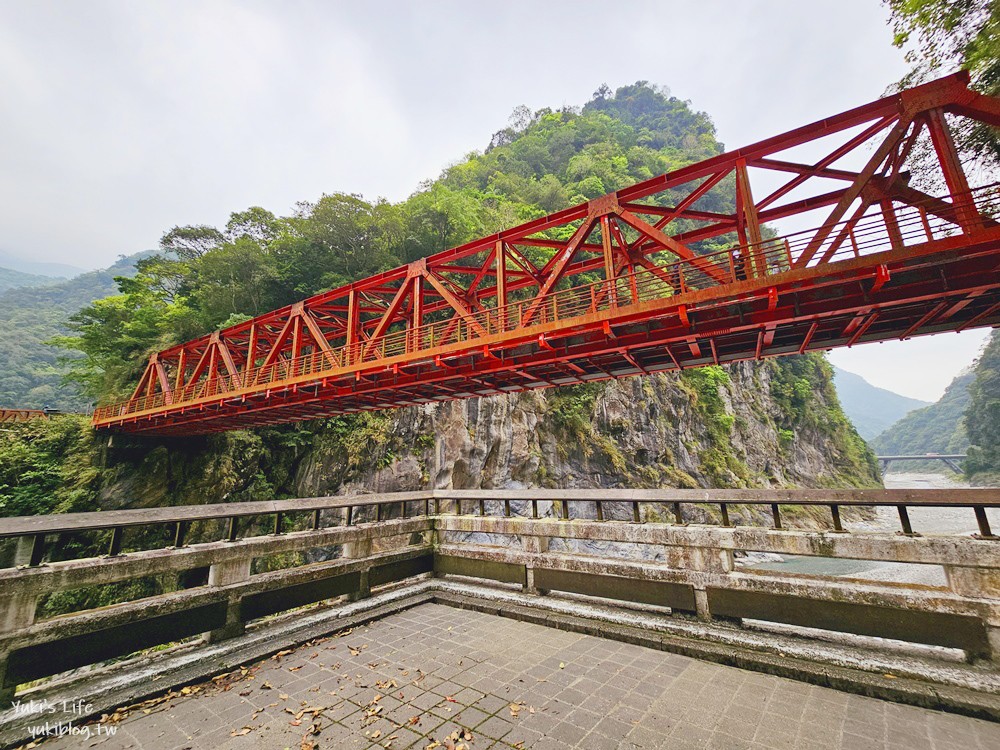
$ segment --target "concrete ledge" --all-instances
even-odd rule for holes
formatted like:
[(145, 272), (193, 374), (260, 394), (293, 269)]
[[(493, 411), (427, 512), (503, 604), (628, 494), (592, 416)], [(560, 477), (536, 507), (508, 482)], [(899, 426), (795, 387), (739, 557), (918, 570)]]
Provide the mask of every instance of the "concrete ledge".
[[(1000, 695), (957, 685), (944, 684), (907, 677), (891, 677), (859, 669), (814, 661), (799, 657), (766, 652), (756, 649), (713, 640), (707, 630), (702, 638), (679, 635), (593, 617), (593, 613), (576, 613), (552, 606), (546, 599), (525, 597), (517, 604), (509, 600), (517, 595), (491, 596), (472, 595), (467, 591), (436, 588), (433, 596), (434, 602), (619, 641), (749, 670), (761, 672), (879, 699), (938, 710), (942, 710), (1000, 723)], [(1000, 683), (994, 673), (994, 685), (1000, 691)]]
[[(200, 681), (267, 657), (284, 648), (369, 622), (434, 600), (429, 581), (425, 580), (375, 595), (363, 601), (309, 611), (298, 611), (260, 624), (241, 636), (215, 644), (205, 645), (191, 644), (102, 668), (92, 669), (62, 680), (50, 682), (19, 694), (16, 700), (48, 700), (57, 706), (63, 701), (84, 700), (93, 705), (89, 716), (96, 716), (188, 684)], [(29, 738), (27, 727), (38, 722), (37, 714), (19, 717), (12, 708), (0, 713), (0, 748), (11, 747)], [(53, 723), (72, 719), (77, 725), (84, 716), (58, 712), (45, 717)]]
[[(435, 602), (620, 641), (877, 698), (1000, 722), (1000, 673), (993, 669), (865, 648), (852, 644), (821, 643), (801, 636), (759, 632), (723, 623), (707, 623), (650, 609), (624, 606), (606, 600), (534, 596), (512, 587), (443, 579), (421, 579), (385, 590), (361, 601), (293, 612), (255, 625), (245, 634), (223, 642), (205, 645), (191, 644), (94, 669), (22, 692), (20, 700), (70, 701), (83, 698), (92, 705), (91, 715), (95, 716), (268, 657), (279, 650), (430, 602)], [(0, 714), (0, 748), (24, 741), (28, 726), (38, 718), (16, 716), (12, 709)]]

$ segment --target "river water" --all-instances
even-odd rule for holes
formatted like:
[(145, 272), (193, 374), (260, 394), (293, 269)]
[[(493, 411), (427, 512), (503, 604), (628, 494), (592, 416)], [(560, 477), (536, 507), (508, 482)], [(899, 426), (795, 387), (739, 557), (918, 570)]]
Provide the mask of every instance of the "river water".
[[(942, 566), (798, 556), (781, 556), (781, 560), (773, 559), (745, 566), (743, 570), (751, 570), (846, 577), (869, 580), (904, 582), (943, 587), (947, 584)], [(913, 531), (922, 534), (956, 534), (969, 535), (979, 532), (972, 508), (909, 508), (909, 515)], [(889, 489), (931, 489), (968, 488), (967, 484), (952, 480), (940, 474), (918, 473), (890, 473), (885, 476), (885, 487)], [(844, 522), (847, 529), (857, 531), (897, 532), (901, 529), (897, 509), (878, 508), (876, 518), (865, 522)], [(1000, 509), (991, 509), (988, 513), (991, 527), (1000, 531)]]

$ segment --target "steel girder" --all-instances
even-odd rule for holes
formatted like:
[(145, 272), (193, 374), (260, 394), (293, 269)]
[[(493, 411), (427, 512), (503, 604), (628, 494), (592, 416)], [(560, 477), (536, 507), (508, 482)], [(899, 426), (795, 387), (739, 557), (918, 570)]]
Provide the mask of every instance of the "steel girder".
[[(198, 434), (358, 411), (424, 403), (807, 351), (1000, 323), (1000, 227), (992, 218), (1000, 208), (997, 184), (970, 187), (949, 134), (945, 113), (1000, 125), (1000, 101), (970, 91), (965, 74), (956, 74), (740, 149), (726, 153), (525, 224), (339, 288), (153, 355), (130, 401), (97, 408), (95, 427), (149, 434)], [(915, 141), (928, 134), (949, 195), (932, 197), (910, 186), (904, 166)], [(812, 230), (766, 238), (762, 224), (800, 216), (815, 217)], [(729, 213), (711, 210), (710, 192), (727, 180), (735, 182), (736, 208)], [(822, 158), (807, 164), (788, 152), (803, 146), (825, 149)], [(843, 168), (839, 162), (859, 153), (867, 157), (861, 170)], [(730, 239), (731, 247), (708, 253), (698, 243)], [(779, 185), (760, 190), (763, 174), (780, 176)]]

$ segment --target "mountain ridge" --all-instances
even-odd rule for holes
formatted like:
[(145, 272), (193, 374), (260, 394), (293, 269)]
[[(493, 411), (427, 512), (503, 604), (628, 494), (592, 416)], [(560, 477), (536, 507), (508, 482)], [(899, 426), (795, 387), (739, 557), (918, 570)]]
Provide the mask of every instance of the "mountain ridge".
[(858, 374), (833, 366), (835, 384), (842, 408), (854, 425), (861, 437), (870, 442), (913, 410), (930, 406), (931, 402), (910, 398), (889, 390), (873, 385)]

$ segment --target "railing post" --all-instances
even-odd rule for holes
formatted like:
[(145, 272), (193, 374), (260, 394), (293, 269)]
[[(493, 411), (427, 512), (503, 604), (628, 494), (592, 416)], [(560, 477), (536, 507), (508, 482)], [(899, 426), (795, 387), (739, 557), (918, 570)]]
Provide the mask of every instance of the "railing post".
[[(37, 595), (29, 593), (11, 591), (0, 594), (0, 635), (17, 631), (29, 627), (34, 623), (37, 606)], [(0, 711), (10, 708), (9, 704), (14, 698), (16, 685), (5, 687), (8, 654), (0, 649)]]
[(187, 531), (187, 522), (183, 521), (177, 521), (175, 524), (175, 529), (173, 547), (178, 549), (184, 547), (185, 539)]
[(904, 505), (899, 505), (897, 508), (902, 528), (902, 532), (904, 535), (911, 536), (914, 534), (910, 521), (907, 507)]
[[(372, 540), (370, 529), (365, 531), (365, 536), (353, 541), (344, 543), (342, 547), (342, 557), (348, 559), (362, 559), (372, 556)], [(366, 566), (360, 571), (360, 579), (359, 590), (355, 593), (349, 594), (348, 598), (353, 602), (370, 596), (369, 570)]]
[(985, 507), (977, 505), (973, 507), (979, 529), (979, 537), (986, 539), (994, 539)]
[(123, 527), (117, 526), (112, 529), (112, 535), (109, 546), (108, 555), (110, 557), (115, 557), (120, 555), (122, 546)]
[(845, 532), (842, 523), (839, 505), (833, 503), (830, 507), (835, 532)]
[[(549, 540), (547, 537), (522, 535), (521, 539), (524, 552), (534, 555), (540, 555), (547, 552)], [(525, 592), (538, 595), (544, 595), (548, 593), (546, 590), (536, 588), (534, 581), (534, 565), (530, 562), (526, 564), (526, 575), (524, 588)]]
[[(217, 563), (209, 567), (208, 587), (223, 587), (247, 581), (250, 577), (252, 558), (244, 558)], [(222, 627), (211, 631), (205, 634), (206, 641), (211, 643), (236, 637), (243, 634), (245, 626), (241, 616), (241, 595), (234, 593), (228, 597), (226, 621)]]

